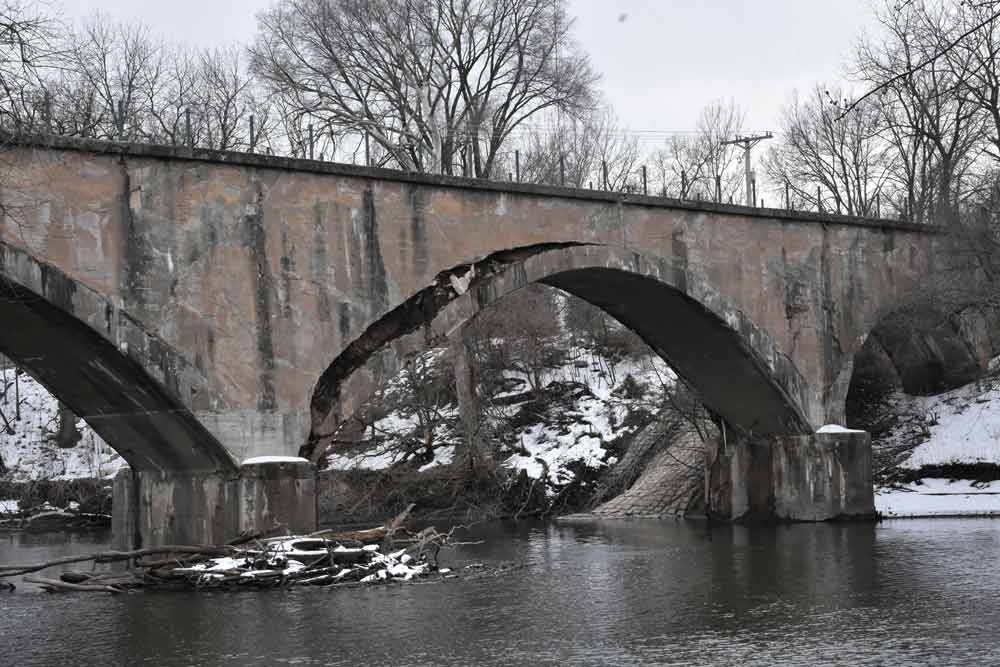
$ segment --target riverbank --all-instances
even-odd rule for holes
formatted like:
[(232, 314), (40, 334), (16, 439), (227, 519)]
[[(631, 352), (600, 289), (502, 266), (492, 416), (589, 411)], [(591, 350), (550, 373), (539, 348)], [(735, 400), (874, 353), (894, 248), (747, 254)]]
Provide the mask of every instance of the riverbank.
[(981, 483), (968, 480), (951, 480), (936, 478), (925, 478), (918, 481), (892, 487), (879, 488), (875, 495), (876, 510), (885, 518), (972, 517), (985, 517), (1000, 516), (1000, 482)]
[(1000, 516), (1000, 385), (995, 375), (935, 396), (910, 396), (898, 393), (888, 398), (888, 404), (896, 418), (893, 426), (874, 442), (877, 461), (880, 454), (895, 458), (876, 472), (878, 482), (875, 497), (876, 510), (885, 518)]

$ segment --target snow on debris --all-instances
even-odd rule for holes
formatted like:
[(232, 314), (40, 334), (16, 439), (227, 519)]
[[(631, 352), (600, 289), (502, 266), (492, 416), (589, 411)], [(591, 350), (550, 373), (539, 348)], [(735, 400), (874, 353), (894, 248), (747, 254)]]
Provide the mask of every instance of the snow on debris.
[(337, 545), (320, 538), (293, 536), (264, 540), (264, 550), (250, 550), (238, 555), (216, 557), (184, 567), (175, 567), (171, 571), (199, 585), (209, 585), (227, 580), (253, 584), (256, 580), (297, 575), (296, 582), (303, 584), (330, 584), (351, 581), (370, 583), (394, 581), (410, 581), (416, 577), (425, 576), (438, 568), (424, 556), (415, 557), (403, 549), (387, 554), (381, 554), (378, 544), (354, 548)]
[[(75, 447), (67, 449), (58, 447), (54, 438), (58, 425), (59, 403), (46, 389), (27, 374), (20, 374), (19, 389), (21, 404), (21, 420), (15, 421), (15, 393), (12, 386), (0, 402), (0, 407), (10, 421), (15, 433), (9, 434), (0, 424), (0, 458), (7, 470), (5, 479), (16, 482), (24, 482), (42, 479), (65, 480), (84, 478), (112, 478), (121, 467), (127, 467), (126, 462), (81, 419), (76, 425), (82, 437)], [(0, 370), (0, 384), (6, 372), (6, 382), (13, 382), (14, 369)]]
[(875, 509), (886, 517), (976, 516), (1000, 516), (1000, 480), (987, 483), (978, 483), (967, 480), (949, 480), (928, 478), (899, 487), (875, 490)]

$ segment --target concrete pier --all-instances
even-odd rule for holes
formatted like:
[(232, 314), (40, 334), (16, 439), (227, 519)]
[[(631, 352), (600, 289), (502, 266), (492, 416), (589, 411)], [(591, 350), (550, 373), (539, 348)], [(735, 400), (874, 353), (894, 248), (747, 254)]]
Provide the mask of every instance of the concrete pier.
[(296, 457), (274, 456), (249, 459), (242, 464), (235, 476), (216, 473), (193, 474), (122, 471), (115, 478), (113, 492), (113, 545), (119, 549), (132, 549), (163, 544), (219, 544), (232, 539), (241, 533), (267, 529), (281, 523), (294, 535), (316, 531), (316, 467), (307, 460)]
[(770, 438), (721, 442), (709, 448), (706, 466), (706, 493), (709, 518), (728, 521), (751, 520), (818, 521), (873, 518), (875, 514), (872, 478), (870, 437), (865, 431), (819, 432), (810, 435), (774, 436)]

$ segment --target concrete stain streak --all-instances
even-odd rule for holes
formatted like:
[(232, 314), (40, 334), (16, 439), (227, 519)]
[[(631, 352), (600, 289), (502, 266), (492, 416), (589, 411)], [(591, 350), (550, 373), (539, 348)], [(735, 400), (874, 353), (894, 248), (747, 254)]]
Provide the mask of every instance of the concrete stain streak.
[(365, 190), (363, 199), (362, 222), (365, 280), (368, 304), (373, 314), (382, 312), (388, 307), (388, 285), (386, 271), (381, 251), (378, 233), (378, 227), (374, 194), (370, 186)]
[(426, 231), (425, 215), (426, 199), (421, 189), (412, 185), (409, 189), (409, 200), (411, 212), (410, 221), (410, 244), (412, 255), (412, 270), (417, 275), (424, 275), (428, 268), (428, 241)]
[(317, 294), (317, 314), (321, 322), (331, 322), (332, 311), (330, 293), (330, 279), (331, 269), (327, 250), (328, 238), (326, 227), (326, 214), (325, 207), (318, 199), (313, 206), (313, 251), (311, 257), (311, 273)]
[(263, 217), (263, 203), (264, 195), (261, 185), (257, 183), (256, 198), (251, 210), (244, 217), (244, 239), (248, 246), (251, 274), (254, 278), (255, 318), (258, 361), (258, 378), (259, 382), (257, 408), (263, 411), (273, 411), (277, 405), (275, 386), (275, 360), (273, 334), (271, 319), (274, 282), (267, 254), (267, 240)]

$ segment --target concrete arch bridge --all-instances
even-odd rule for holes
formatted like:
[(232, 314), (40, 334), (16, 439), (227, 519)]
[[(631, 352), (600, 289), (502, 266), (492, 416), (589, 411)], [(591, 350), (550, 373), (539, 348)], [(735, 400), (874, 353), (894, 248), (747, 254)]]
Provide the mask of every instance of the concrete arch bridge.
[(582, 190), (472, 180), (255, 155), (48, 137), (7, 137), (0, 162), (0, 352), (16, 360), (123, 455), (133, 469), (120, 530), (134, 544), (185, 538), (204, 542), (286, 510), (269, 494), (290, 493), (301, 514), (312, 485), (308, 463), (260, 463), (253, 485), (239, 462), (263, 455), (318, 457), (329, 434), (368, 397), (374, 372), (394, 369), (403, 357), (454, 332), (484, 307), (532, 281), (549, 284), (597, 305), (635, 331), (699, 390), (712, 410), (760, 445), (726, 443), (724, 460), (732, 491), (715, 508), (721, 516), (765, 515), (802, 519), (871, 513), (867, 442), (862, 435), (813, 435), (821, 424), (842, 422), (854, 355), (879, 317), (916, 292), (933, 268), (937, 234), (909, 224)]

